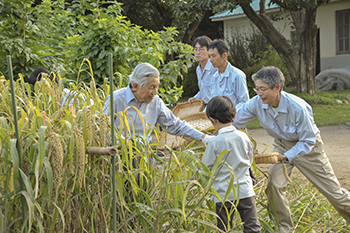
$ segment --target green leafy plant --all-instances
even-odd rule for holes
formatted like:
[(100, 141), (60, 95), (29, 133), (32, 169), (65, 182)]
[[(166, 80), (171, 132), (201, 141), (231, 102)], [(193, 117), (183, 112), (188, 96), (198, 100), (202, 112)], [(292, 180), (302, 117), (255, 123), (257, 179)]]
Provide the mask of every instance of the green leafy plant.
[[(5, 49), (0, 50), (0, 59), (6, 60), (6, 55), (11, 55), (13, 63), (13, 68), (16, 78), (20, 71), (26, 81), (35, 68), (43, 66), (53, 72), (58, 72), (68, 80), (73, 80), (79, 77), (81, 81), (88, 83), (92, 80), (90, 72), (82, 72), (78, 75), (77, 71), (90, 69), (84, 62), (81, 67), (83, 59), (89, 59), (94, 70), (95, 83), (102, 86), (107, 75), (107, 55), (113, 53), (113, 68), (117, 73), (115, 81), (115, 87), (125, 87), (129, 76), (136, 65), (142, 62), (148, 62), (158, 68), (161, 74), (161, 86), (166, 91), (159, 94), (170, 104), (174, 104), (181, 94), (181, 86), (177, 82), (187, 70), (192, 54), (190, 46), (173, 40), (179, 32), (174, 28), (165, 28), (158, 32), (143, 29), (139, 26), (131, 24), (121, 13), (122, 9), (119, 2), (111, 1), (96, 1), (86, 0), (80, 1), (74, 0), (69, 4), (63, 0), (55, 1), (44, 1), (34, 7), (31, 0), (21, 1), (17, 0), (13, 1), (6, 0), (0, 10), (0, 30), (4, 32), (0, 36), (0, 46)], [(1, 63), (0, 72), (6, 73), (6, 63)], [(170, 89), (180, 91), (173, 96), (167, 95)]]

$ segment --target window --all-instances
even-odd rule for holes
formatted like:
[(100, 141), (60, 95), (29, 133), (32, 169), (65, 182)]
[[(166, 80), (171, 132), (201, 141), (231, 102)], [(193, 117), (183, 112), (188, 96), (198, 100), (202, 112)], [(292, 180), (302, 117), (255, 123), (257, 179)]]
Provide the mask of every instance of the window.
[(346, 10), (336, 12), (337, 38), (337, 54), (349, 54), (350, 52), (350, 36), (349, 32), (350, 26), (350, 9)]

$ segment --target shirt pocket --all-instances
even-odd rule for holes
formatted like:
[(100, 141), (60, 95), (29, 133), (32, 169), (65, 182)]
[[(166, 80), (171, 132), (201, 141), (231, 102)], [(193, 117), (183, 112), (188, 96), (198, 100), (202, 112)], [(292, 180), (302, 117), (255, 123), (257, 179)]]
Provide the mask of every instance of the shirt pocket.
[(297, 141), (298, 139), (297, 130), (295, 125), (284, 125), (283, 128), (283, 132), (287, 138), (288, 138), (292, 141)]
[(228, 87), (230, 88), (226, 87), (224, 90), (224, 93), (223, 94), (227, 96), (229, 96), (233, 95), (234, 91), (234, 88), (232, 87)]

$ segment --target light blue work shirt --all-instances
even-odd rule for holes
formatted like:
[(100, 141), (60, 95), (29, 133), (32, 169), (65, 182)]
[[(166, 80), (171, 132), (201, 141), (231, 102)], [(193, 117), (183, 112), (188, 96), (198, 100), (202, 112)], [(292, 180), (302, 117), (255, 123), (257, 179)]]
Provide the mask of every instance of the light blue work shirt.
[[(163, 129), (172, 134), (183, 136), (198, 140), (202, 137), (203, 133), (195, 129), (185, 121), (181, 120), (173, 114), (171, 110), (168, 108), (160, 97), (157, 94), (152, 101), (148, 103), (144, 102), (140, 105), (137, 101), (129, 86), (128, 87), (120, 89), (116, 92), (114, 100), (115, 125), (119, 131), (122, 126), (122, 134), (125, 138), (125, 124), (128, 124), (131, 132), (128, 132), (128, 138), (133, 138), (134, 133), (143, 138), (148, 137), (148, 141), (151, 142), (151, 136), (152, 130), (149, 130), (158, 123)], [(127, 117), (127, 122), (121, 119), (122, 112), (125, 112)], [(141, 122), (143, 118), (144, 124)], [(141, 118), (138, 112), (140, 112)]]
[(211, 88), (211, 98), (218, 96), (226, 96), (230, 98), (234, 103), (237, 110), (246, 102), (249, 100), (249, 94), (247, 86), (246, 77), (243, 71), (233, 66), (228, 62), (227, 66), (224, 73), (222, 74), (218, 71), (214, 74), (212, 83)]
[[(110, 109), (109, 105), (110, 103), (110, 95), (108, 95), (105, 101), (103, 108), (103, 113), (107, 115), (109, 115)], [(115, 90), (113, 93), (113, 97), (115, 101), (116, 96), (118, 93), (120, 89)]]
[[(216, 197), (214, 197), (214, 202), (229, 201), (233, 201), (238, 199), (242, 199), (255, 196), (253, 185), (249, 170), (253, 161), (253, 146), (246, 133), (238, 130), (233, 126), (228, 126), (220, 129), (217, 136), (210, 140), (202, 158), (202, 162), (211, 170), (220, 154), (226, 149), (227, 151), (221, 160), (225, 161), (225, 165), (216, 173), (216, 177), (212, 185), (222, 199), (221, 201)], [(235, 189), (235, 194), (232, 190), (226, 200), (224, 200), (231, 180), (230, 170), (227, 166), (227, 163), (234, 171), (236, 178), (233, 182)]]
[(211, 63), (209, 59), (208, 60), (202, 72), (200, 65), (200, 64), (197, 66), (196, 71), (198, 82), (199, 91), (198, 92), (194, 97), (196, 99), (202, 99), (206, 105), (212, 97), (211, 95), (212, 83), (213, 76), (214, 74), (218, 69), (214, 67)]
[(276, 139), (280, 139), (288, 141), (293, 141), (297, 142), (296, 145), (284, 153), (290, 161), (297, 157), (309, 154), (316, 142), (316, 135), (320, 132), (316, 125), (315, 125), (311, 106), (302, 99), (292, 94), (282, 91), (280, 96), (280, 100), (278, 105), (278, 109), (275, 113), (270, 105), (262, 103), (261, 98), (256, 96), (246, 103), (238, 110), (236, 118), (233, 125), (240, 129), (244, 127), (256, 117), (257, 117), (261, 125), (269, 135)]
[[(92, 98), (88, 99), (84, 93), (79, 93), (75, 91), (69, 90), (71, 89), (64, 88), (62, 93), (62, 97), (60, 101), (61, 105), (63, 106), (67, 104), (70, 105), (68, 104), (76, 105), (74, 104), (80, 105), (84, 103), (86, 103), (87, 106), (90, 106), (94, 104), (94, 102)], [(78, 106), (74, 106), (77, 108), (78, 108)], [(75, 102), (76, 100), (76, 104)]]

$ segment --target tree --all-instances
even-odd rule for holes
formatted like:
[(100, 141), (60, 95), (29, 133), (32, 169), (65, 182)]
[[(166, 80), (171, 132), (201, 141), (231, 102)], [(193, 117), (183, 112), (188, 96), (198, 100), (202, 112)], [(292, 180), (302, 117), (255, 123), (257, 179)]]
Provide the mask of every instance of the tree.
[[(265, 4), (266, 0), (260, 0), (260, 9), (257, 14), (250, 5), (253, 0), (234, 0), (229, 2), (229, 7), (232, 9), (238, 5), (242, 8), (245, 14), (257, 27), (278, 53), (288, 70), (293, 83), (295, 84), (296, 90), (303, 93), (314, 94), (316, 89), (315, 86), (316, 64), (316, 38), (317, 34), (316, 15), (316, 10), (320, 5), (328, 3), (330, 0), (271, 0), (270, 4), (273, 3), (290, 12), (294, 26), (296, 30), (296, 35), (298, 42), (299, 48), (298, 52), (294, 50), (293, 46), (273, 25), (266, 15), (265, 8)], [(221, 1), (212, 0), (211, 4), (217, 3)], [(217, 10), (223, 10), (222, 5), (220, 9), (218, 6)]]
[(155, 31), (161, 30), (165, 27), (176, 27), (179, 32), (178, 38), (175, 39), (184, 43), (190, 43), (196, 30), (204, 18), (204, 17), (210, 10), (207, 5), (207, 1), (190, 0), (186, 1), (178, 0), (169, 0), (165, 1), (161, 0), (120, 0), (123, 4), (124, 13), (131, 21), (131, 22), (142, 26), (147, 29)]
[[(4, 4), (0, 1), (0, 32), (0, 60), (6, 60), (6, 55), (11, 55), (14, 73), (23, 75), (25, 80), (36, 67), (42, 66), (54, 72), (60, 71), (64, 81), (75, 80), (90, 82), (92, 74), (98, 84), (104, 84), (108, 75), (108, 54), (113, 53), (113, 70), (118, 74), (114, 76), (116, 86), (122, 87), (127, 84), (128, 77), (132, 72), (134, 67), (141, 62), (148, 62), (158, 68), (161, 74), (160, 78), (162, 79), (159, 94), (166, 103), (175, 103), (181, 95), (182, 87), (178, 85), (177, 81), (187, 69), (191, 62), (192, 54), (192, 47), (186, 44), (175, 41), (179, 31), (172, 27), (166, 27), (156, 32), (145, 29), (128, 21), (125, 16), (121, 15), (122, 9), (119, 2), (113, 1), (77, 0), (68, 1), (64, 0), (49, 1), (17, 0), (5, 0)], [(6, 74), (6, 63), (0, 63), (0, 72)], [(94, 74), (88, 71), (90, 63)]]

